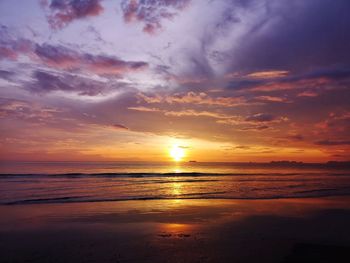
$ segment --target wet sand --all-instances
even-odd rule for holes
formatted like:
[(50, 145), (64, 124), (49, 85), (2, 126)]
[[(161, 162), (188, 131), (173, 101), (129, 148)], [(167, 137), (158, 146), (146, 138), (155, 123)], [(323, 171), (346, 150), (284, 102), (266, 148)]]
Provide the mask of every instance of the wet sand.
[(256, 200), (158, 200), (88, 203), (44, 204), (0, 206), (0, 262), (350, 262), (350, 197), (345, 197), (325, 198)]

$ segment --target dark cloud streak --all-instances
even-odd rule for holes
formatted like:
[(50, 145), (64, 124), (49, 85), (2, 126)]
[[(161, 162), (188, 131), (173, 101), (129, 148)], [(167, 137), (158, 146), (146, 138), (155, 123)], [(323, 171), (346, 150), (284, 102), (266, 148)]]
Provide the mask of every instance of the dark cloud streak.
[(338, 140), (340, 141), (327, 140), (324, 140), (316, 142), (317, 145), (328, 146), (333, 146), (346, 145), (350, 145), (350, 141), (342, 141)]
[(90, 79), (68, 74), (56, 74), (38, 70), (33, 73), (34, 81), (33, 83), (25, 85), (25, 88), (36, 94), (44, 94), (56, 91), (71, 92), (77, 93), (80, 96), (89, 96), (91, 97), (99, 95), (105, 95), (110, 93), (118, 88), (108, 84)]
[(86, 53), (79, 52), (62, 46), (55, 46), (47, 44), (37, 45), (36, 46), (34, 53), (45, 63), (51, 66), (66, 69), (78, 69), (85, 68), (89, 71), (99, 74), (115, 75), (135, 71), (142, 70), (148, 67), (148, 63), (140, 61), (125, 61), (121, 59), (117, 58), (113, 56), (101, 55), (94, 55)]

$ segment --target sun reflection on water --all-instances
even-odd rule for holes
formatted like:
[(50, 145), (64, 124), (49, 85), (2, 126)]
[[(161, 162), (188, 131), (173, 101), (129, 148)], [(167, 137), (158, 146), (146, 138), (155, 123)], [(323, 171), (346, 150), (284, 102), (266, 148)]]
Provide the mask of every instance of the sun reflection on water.
[(173, 171), (175, 174), (179, 174), (183, 173), (183, 169), (182, 171), (181, 167), (177, 167), (179, 166), (175, 167)]
[(172, 195), (175, 197), (177, 197), (181, 195), (182, 193), (182, 183), (177, 182), (173, 182), (175, 183), (172, 183)]

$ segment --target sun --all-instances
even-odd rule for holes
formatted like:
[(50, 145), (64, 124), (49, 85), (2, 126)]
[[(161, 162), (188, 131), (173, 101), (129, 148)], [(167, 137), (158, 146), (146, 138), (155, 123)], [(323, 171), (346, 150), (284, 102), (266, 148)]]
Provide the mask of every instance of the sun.
[(175, 162), (178, 162), (182, 160), (185, 155), (185, 151), (182, 147), (177, 145), (173, 145), (169, 152), (171, 157), (172, 157)]

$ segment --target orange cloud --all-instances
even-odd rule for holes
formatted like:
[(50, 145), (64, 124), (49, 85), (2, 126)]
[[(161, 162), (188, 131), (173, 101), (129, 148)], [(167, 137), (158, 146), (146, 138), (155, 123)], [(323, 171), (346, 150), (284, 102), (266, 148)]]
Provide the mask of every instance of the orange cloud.
[(246, 100), (242, 97), (211, 97), (207, 94), (203, 92), (198, 93), (194, 92), (190, 92), (182, 94), (180, 93), (172, 95), (166, 95), (162, 96), (158, 94), (153, 96), (148, 96), (142, 93), (138, 93), (138, 97), (148, 103), (165, 103), (172, 104), (174, 103), (185, 104), (213, 105), (218, 106), (231, 107), (235, 106), (246, 105)]
[(229, 115), (212, 112), (206, 111), (205, 111), (186, 110), (182, 111), (165, 111), (164, 115), (165, 114), (167, 116), (174, 116), (178, 117), (187, 116), (194, 116), (199, 117), (199, 116), (215, 118), (220, 119), (226, 119), (233, 118), (233, 117)]
[(301, 97), (317, 97), (318, 95), (319, 94), (313, 91), (304, 91), (300, 93), (296, 96)]
[(143, 112), (161, 112), (162, 110), (155, 108), (150, 108), (142, 106), (137, 106), (139, 107), (128, 107), (129, 110), (131, 110)]
[(272, 96), (257, 96), (259, 97), (255, 97), (255, 99), (260, 101), (275, 102), (282, 102), (288, 103), (292, 102), (287, 99), (282, 97)]
[(288, 75), (289, 71), (276, 70), (274, 71), (266, 71), (254, 72), (247, 75), (247, 77), (256, 78), (268, 79), (273, 78), (279, 78), (284, 77)]

